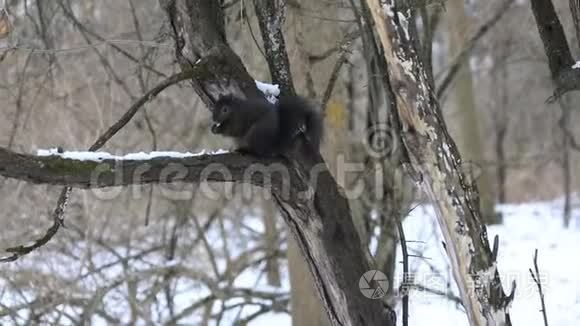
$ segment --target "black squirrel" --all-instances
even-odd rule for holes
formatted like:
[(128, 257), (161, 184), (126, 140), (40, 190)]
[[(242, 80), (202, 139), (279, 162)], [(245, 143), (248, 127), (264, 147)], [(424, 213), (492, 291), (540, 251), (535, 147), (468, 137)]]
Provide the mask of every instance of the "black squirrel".
[(211, 128), (212, 133), (230, 137), (234, 139), (238, 147), (237, 151), (262, 156), (274, 156), (282, 153), (290, 147), (300, 132), (304, 133), (308, 141), (314, 150), (318, 151), (322, 139), (323, 127), (322, 114), (307, 99), (297, 96), (283, 96), (274, 104), (260, 98), (244, 99), (231, 95), (226, 95), (219, 98), (215, 105), (212, 115), (214, 123)]

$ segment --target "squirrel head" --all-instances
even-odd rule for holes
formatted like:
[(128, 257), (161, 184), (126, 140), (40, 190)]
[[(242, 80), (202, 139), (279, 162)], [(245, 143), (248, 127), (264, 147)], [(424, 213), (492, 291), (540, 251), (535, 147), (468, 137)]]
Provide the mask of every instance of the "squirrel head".
[(221, 96), (215, 104), (212, 113), (212, 119), (214, 123), (211, 128), (211, 130), (214, 134), (218, 134), (222, 133), (225, 127), (230, 120), (232, 116), (232, 112), (233, 106), (235, 100), (232, 95), (225, 95)]

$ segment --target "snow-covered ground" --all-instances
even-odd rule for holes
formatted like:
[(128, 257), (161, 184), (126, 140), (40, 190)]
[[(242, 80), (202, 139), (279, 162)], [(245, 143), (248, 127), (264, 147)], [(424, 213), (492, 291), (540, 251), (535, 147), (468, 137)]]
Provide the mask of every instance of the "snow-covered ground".
[[(538, 292), (528, 270), (532, 267), (534, 250), (538, 248), (538, 260), (545, 297), (549, 325), (554, 326), (580, 325), (580, 249), (575, 247), (580, 245), (580, 210), (576, 209), (570, 229), (562, 228), (562, 213), (560, 201), (536, 203), (515, 205), (504, 205), (499, 208), (504, 214), (504, 225), (488, 227), (490, 242), (497, 233), (500, 239), (499, 254), (499, 267), (505, 290), (509, 291), (513, 279), (517, 282), (516, 294), (511, 311), (512, 322), (516, 325), (543, 325)], [(427, 206), (416, 208), (404, 222), (405, 233), (408, 240), (415, 241), (408, 244), (412, 253), (419, 254), (426, 258), (411, 258), (410, 270), (415, 273), (416, 282), (430, 288), (447, 291), (447, 284), (451, 280), (450, 273), (432, 210)], [(428, 293), (423, 291), (413, 290), (410, 297), (410, 325), (468, 325), (463, 309), (455, 303), (438, 295)], [(290, 317), (282, 314), (268, 314), (254, 321), (251, 325), (291, 325)], [(402, 269), (399, 265), (397, 273), (402, 274)], [(400, 316), (400, 307), (396, 309)], [(453, 292), (457, 293), (453, 285)]]
[[(498, 266), (507, 292), (510, 288), (513, 279), (517, 282), (516, 296), (511, 308), (511, 317), (514, 325), (543, 325), (538, 292), (528, 270), (532, 266), (534, 250), (539, 250), (539, 264), (550, 326), (580, 325), (580, 256), (576, 247), (580, 245), (580, 210), (576, 208), (570, 229), (562, 228), (561, 201), (514, 205), (505, 205), (499, 208), (504, 214), (503, 225), (488, 227), (490, 242), (497, 233), (500, 240)], [(452, 280), (434, 216), (429, 206), (419, 206), (405, 219), (404, 226), (410, 253), (419, 257), (410, 257), (410, 269), (415, 277), (415, 283), (446, 293), (450, 288), (456, 297), (457, 291)], [(410, 325), (468, 325), (461, 305), (439, 295), (412, 289), (410, 296)], [(289, 292), (287, 269), (283, 267), (283, 288), (272, 288), (266, 285), (265, 277), (260, 268), (246, 269), (234, 282), (235, 287), (283, 293)], [(191, 303), (210, 294), (208, 287), (190, 281), (179, 281), (175, 305), (176, 311), (180, 311)], [(290, 317), (283, 313), (267, 313), (250, 322), (252, 326), (291, 325)], [(255, 312), (260, 307), (247, 305), (243, 310), (233, 309), (224, 314), (220, 325), (228, 325)], [(134, 262), (131, 268), (136, 271), (159, 267), (164, 264), (188, 264), (187, 260), (156, 263), (156, 257), (148, 258), (152, 265)], [(122, 316), (129, 310), (124, 300), (117, 300), (117, 294), (113, 293), (104, 299)], [(230, 253), (235, 256), (255, 243), (237, 241), (233, 237), (230, 241)], [(262, 219), (246, 215), (244, 225), (249, 229), (259, 232), (263, 231)], [(63, 274), (74, 274), (82, 262), (60, 260)], [(109, 281), (126, 276), (118, 265), (103, 271)], [(210, 229), (206, 235), (211, 244), (219, 247), (223, 239), (219, 230)], [(226, 233), (242, 232), (238, 226), (226, 221)], [(4, 304), (19, 302), (19, 297), (4, 295), (1, 299)], [(93, 258), (103, 264), (116, 257), (107, 256)], [(195, 325), (200, 316), (192, 316), (182, 322)], [(88, 288), (96, 286), (90, 278), (83, 280), (82, 285)], [(94, 326), (108, 324), (95, 317)], [(224, 261), (217, 260), (219, 270), (225, 269)], [(401, 280), (402, 267), (398, 266), (397, 282)], [(196, 260), (192, 268), (206, 268)], [(227, 302), (233, 305), (240, 298)], [(95, 282), (104, 282), (98, 277)], [(65, 266), (71, 266), (70, 272)], [(400, 305), (397, 310), (400, 317)], [(5, 324), (0, 318), (0, 324)]]

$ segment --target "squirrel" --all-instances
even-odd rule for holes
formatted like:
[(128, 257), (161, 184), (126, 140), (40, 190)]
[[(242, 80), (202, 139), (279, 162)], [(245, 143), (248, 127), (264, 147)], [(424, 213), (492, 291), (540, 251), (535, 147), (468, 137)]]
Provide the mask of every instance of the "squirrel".
[(212, 133), (233, 138), (238, 146), (237, 151), (262, 156), (274, 156), (282, 153), (290, 148), (298, 134), (302, 132), (314, 150), (318, 151), (323, 133), (323, 120), (321, 112), (314, 107), (308, 100), (299, 96), (288, 96), (282, 97), (274, 104), (260, 98), (245, 99), (231, 95), (226, 95), (219, 98), (215, 104), (212, 116), (214, 123), (211, 128)]

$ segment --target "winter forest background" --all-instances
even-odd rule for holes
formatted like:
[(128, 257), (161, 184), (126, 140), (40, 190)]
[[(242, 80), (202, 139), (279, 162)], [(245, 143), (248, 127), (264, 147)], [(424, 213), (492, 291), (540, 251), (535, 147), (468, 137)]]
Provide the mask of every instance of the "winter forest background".
[[(435, 0), (391, 1), (367, 0), (175, 0), (54, 1), (0, 0), (0, 269), (0, 324), (5, 325), (316, 325), (364, 325), (396, 313), (398, 325), (478, 325), (478, 312), (469, 312), (478, 303), (494, 312), (481, 318), (516, 325), (544, 325), (542, 309), (550, 326), (580, 323), (580, 264), (576, 247), (580, 243), (579, 152), (576, 108), (580, 78), (574, 75), (576, 60), (580, 60), (579, 2), (575, 0)], [(54, 177), (45, 175), (44, 154), (61, 154), (39, 150), (85, 151), (111, 127), (122, 120), (121, 128), (95, 148), (119, 156), (138, 152), (169, 151), (201, 155), (172, 155), (174, 159), (245, 163), (224, 151), (234, 149), (232, 142), (210, 133), (211, 118), (208, 103), (229, 92), (275, 97), (280, 90), (312, 98), (324, 110), (326, 131), (321, 155), (336, 183), (351, 194), (345, 207), (333, 180), (323, 179), (325, 189), (312, 205), (294, 207), (299, 213), (316, 211), (312, 220), (297, 222), (288, 207), (294, 205), (257, 188), (230, 182), (201, 183), (137, 184), (70, 192), (63, 223), (59, 214), (63, 185), (79, 186), (86, 161), (60, 166)], [(426, 187), (436, 168), (414, 165), (430, 149), (401, 135), (420, 118), (405, 118), (401, 107), (409, 103), (410, 94), (417, 95), (417, 107), (438, 107), (443, 119), (427, 119), (432, 112), (421, 115), (439, 132), (447, 128), (462, 157), (461, 165), (446, 168), (468, 180), (442, 174), (444, 189)], [(452, 239), (473, 239), (473, 247), (457, 242), (456, 250), (468, 249), (469, 270), (497, 290), (467, 302), (457, 282), (446, 226)], [(383, 271), (390, 285), (378, 300), (361, 297), (358, 278), (369, 269)], [(479, 201), (480, 207), (466, 217), (442, 204), (448, 198), (458, 198), (463, 208)], [(541, 304), (537, 283), (530, 274), (536, 248), (545, 308)], [(419, 86), (410, 93), (403, 71), (413, 71), (416, 84), (432, 85), (428, 91)], [(351, 230), (338, 240), (326, 238), (322, 230)], [(395, 2), (396, 14), (377, 16), (376, 8), (387, 8)], [(550, 24), (552, 2), (563, 33)], [(381, 26), (380, 19), (398, 24), (399, 34)], [(321, 303), (317, 290), (326, 289), (326, 302)], [(464, 220), (471, 232), (456, 231)], [(308, 162), (301, 153), (293, 154), (298, 162)], [(434, 202), (446, 207), (439, 217)], [(488, 236), (478, 244), (478, 233)], [(155, 159), (142, 153), (142, 161)], [(86, 158), (86, 153), (69, 157)]]

